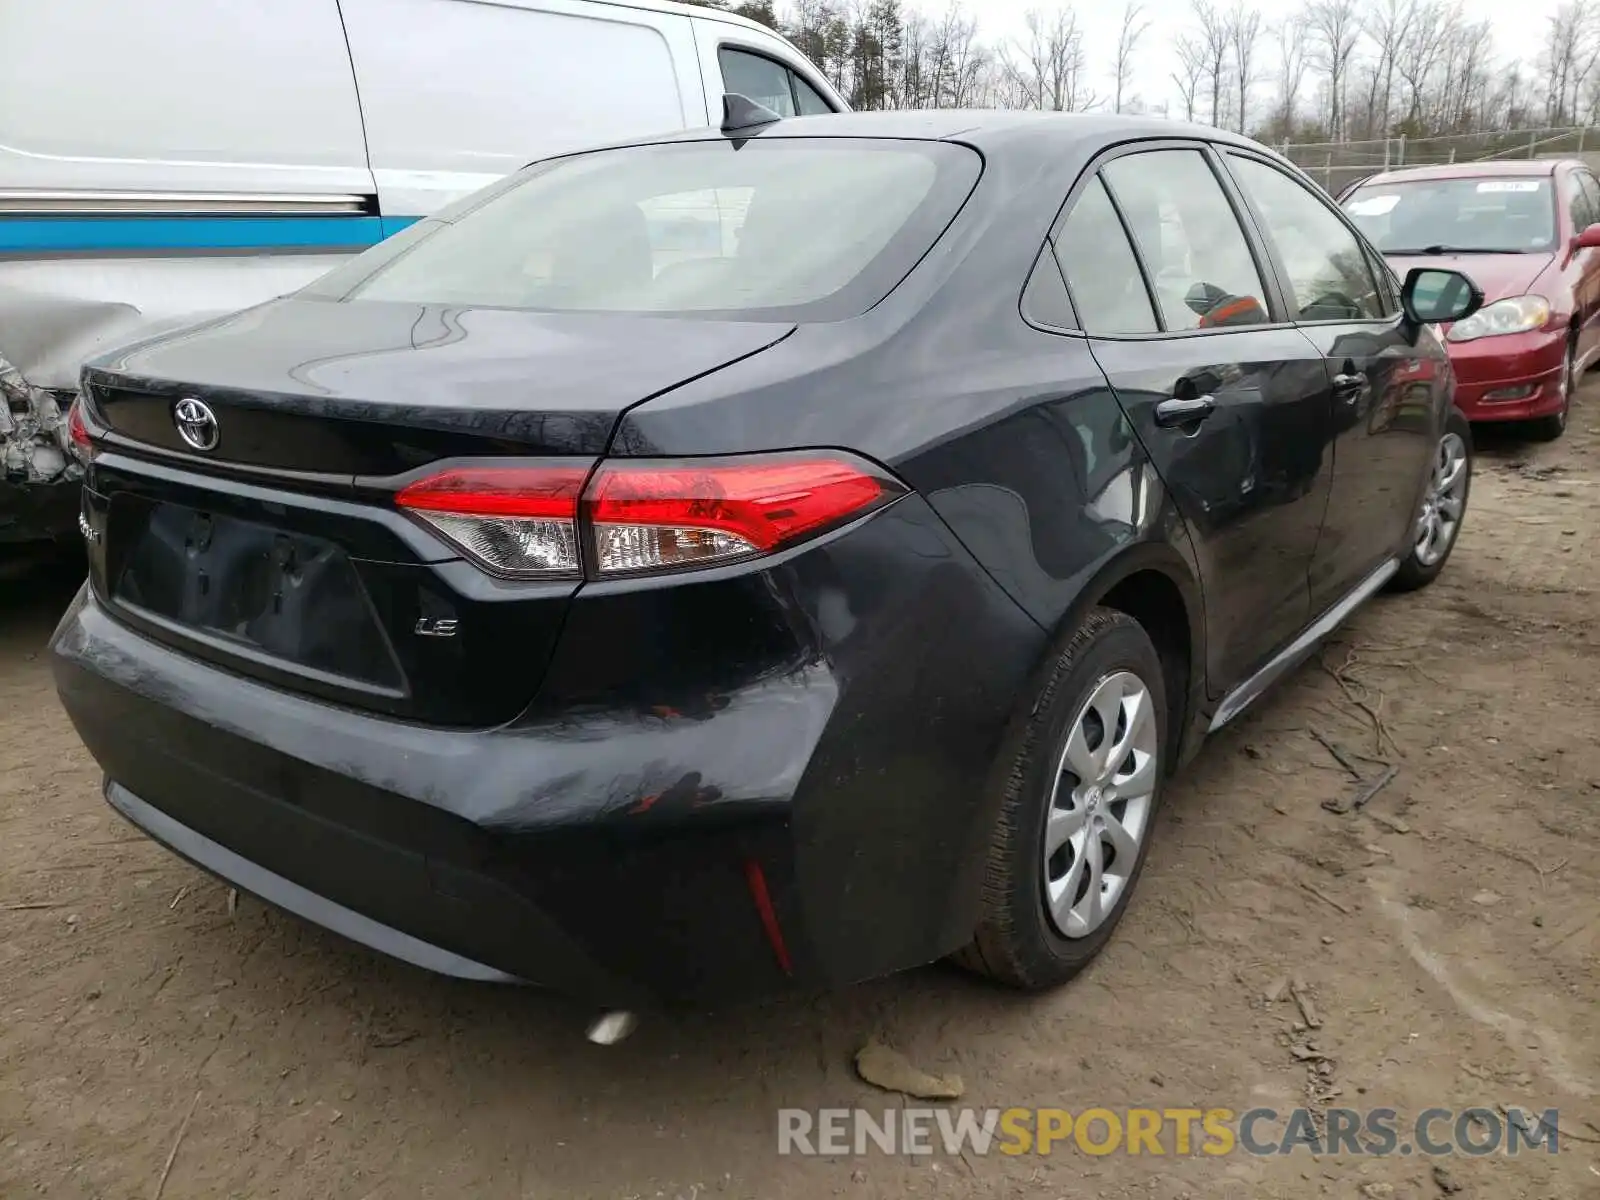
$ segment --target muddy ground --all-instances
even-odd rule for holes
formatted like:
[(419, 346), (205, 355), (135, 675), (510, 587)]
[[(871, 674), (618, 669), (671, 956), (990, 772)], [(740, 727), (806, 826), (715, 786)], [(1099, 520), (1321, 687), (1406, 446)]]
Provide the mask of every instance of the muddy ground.
[[(547, 996), (432, 979), (245, 900), (230, 918), (223, 887), (131, 833), (100, 802), (96, 772), (55, 702), (43, 649), (71, 582), (8, 585), (0, 602), (0, 1197), (642, 1197), (1195, 1197), (1596, 1197), (1600, 1192), (1600, 655), (1594, 609), (1600, 577), (1600, 384), (1592, 379), (1566, 439), (1544, 448), (1496, 437), (1482, 448), (1467, 530), (1453, 562), (1432, 591), (1373, 604), (1314, 662), (1214, 742), (1173, 789), (1138, 900), (1106, 955), (1076, 984), (1046, 999), (1018, 999), (937, 967), (841, 994), (647, 1022), (624, 1046), (600, 1050), (580, 1038), (587, 1012)], [(1082, 1155), (779, 1160), (775, 1109), (885, 1103), (851, 1069), (852, 1052), (875, 1033), (929, 1068), (959, 1072), (975, 1105), (1294, 1107), (1309, 1095), (1352, 1106), (1560, 1108), (1562, 1152), (1433, 1161), (1414, 1157), (1168, 1158)], [(1356, 814), (1324, 808), (1357, 786), (1313, 735), (1401, 767), (1396, 780)], [(1322, 1028), (1301, 1032), (1293, 999), (1265, 1000), (1279, 977), (1301, 975)], [(1295, 1057), (1309, 1040), (1332, 1060), (1326, 1069)]]

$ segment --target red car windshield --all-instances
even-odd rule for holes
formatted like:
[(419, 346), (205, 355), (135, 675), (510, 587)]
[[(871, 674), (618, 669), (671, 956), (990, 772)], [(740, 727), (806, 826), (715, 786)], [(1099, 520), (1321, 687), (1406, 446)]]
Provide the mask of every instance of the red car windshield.
[(1343, 200), (1344, 210), (1373, 243), (1386, 254), (1412, 254), (1447, 251), (1490, 253), (1548, 252), (1554, 246), (1556, 233), (1554, 197), (1551, 178), (1493, 176), (1363, 184)]

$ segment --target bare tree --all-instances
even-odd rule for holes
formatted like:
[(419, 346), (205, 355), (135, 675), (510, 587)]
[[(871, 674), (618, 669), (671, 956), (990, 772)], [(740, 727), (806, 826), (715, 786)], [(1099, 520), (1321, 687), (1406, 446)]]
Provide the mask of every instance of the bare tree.
[(1208, 0), (1193, 0), (1192, 7), (1198, 28), (1196, 41), (1202, 56), (1202, 82), (1209, 96), (1209, 120), (1212, 125), (1222, 127), (1224, 122), (1225, 102), (1228, 97), (1231, 76), (1232, 42), (1228, 19)]
[(950, 107), (962, 108), (974, 106), (983, 79), (990, 71), (992, 55), (978, 40), (978, 25), (976, 19), (966, 16), (959, 3), (952, 3), (945, 16), (939, 35), (947, 55), (947, 76), (943, 93)]
[(1114, 65), (1115, 88), (1113, 106), (1115, 112), (1122, 112), (1125, 95), (1133, 70), (1133, 59), (1138, 43), (1151, 25), (1144, 15), (1143, 5), (1135, 0), (1125, 0)]
[(1082, 111), (1093, 107), (1100, 102), (1087, 87), (1085, 54), (1075, 12), (1062, 8), (1048, 17), (1035, 8), (1024, 15), (1028, 36), (1001, 53), (1001, 64), (1016, 106), (1055, 111)]
[(1233, 69), (1238, 91), (1238, 122), (1236, 128), (1241, 133), (1246, 132), (1251, 88), (1255, 84), (1256, 50), (1260, 35), (1262, 19), (1260, 11), (1253, 7), (1247, 7), (1246, 0), (1235, 0), (1235, 6), (1228, 19), (1228, 31), (1233, 53)]
[(1357, 0), (1310, 0), (1305, 15), (1307, 30), (1312, 45), (1315, 64), (1326, 74), (1328, 89), (1328, 125), (1330, 137), (1335, 141), (1345, 140), (1345, 104), (1350, 64), (1356, 49), (1360, 30)]
[(1417, 10), (1416, 18), (1406, 30), (1396, 50), (1395, 69), (1405, 87), (1405, 120), (1414, 127), (1424, 121), (1425, 96), (1459, 23), (1459, 9), (1430, 0)]
[(1386, 138), (1390, 133), (1398, 57), (1418, 18), (1418, 0), (1383, 0), (1374, 4), (1363, 21), (1363, 29), (1374, 45), (1377, 54), (1373, 75), (1373, 93), (1369, 98), (1369, 111), (1374, 120), (1376, 132)]
[(1197, 101), (1205, 72), (1206, 54), (1200, 42), (1191, 34), (1179, 34), (1173, 46), (1179, 69), (1170, 76), (1178, 90), (1185, 107), (1185, 119), (1192, 122), (1197, 118)]
[(1279, 84), (1278, 118), (1280, 135), (1286, 140), (1293, 136), (1300, 94), (1307, 66), (1304, 37), (1292, 17), (1279, 21), (1274, 30), (1278, 46), (1279, 58), (1278, 80)]

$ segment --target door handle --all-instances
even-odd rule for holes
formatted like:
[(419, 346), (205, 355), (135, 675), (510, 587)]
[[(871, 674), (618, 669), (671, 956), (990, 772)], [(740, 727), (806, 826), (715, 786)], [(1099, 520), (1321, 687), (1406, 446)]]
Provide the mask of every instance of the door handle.
[(1356, 402), (1366, 387), (1367, 379), (1363, 374), (1346, 372), (1334, 375), (1332, 379), (1333, 390), (1336, 397), (1350, 403)]
[(1207, 418), (1216, 409), (1216, 402), (1213, 396), (1205, 394), (1186, 398), (1172, 397), (1159, 402), (1155, 407), (1155, 421), (1158, 426), (1171, 427), (1195, 424)]

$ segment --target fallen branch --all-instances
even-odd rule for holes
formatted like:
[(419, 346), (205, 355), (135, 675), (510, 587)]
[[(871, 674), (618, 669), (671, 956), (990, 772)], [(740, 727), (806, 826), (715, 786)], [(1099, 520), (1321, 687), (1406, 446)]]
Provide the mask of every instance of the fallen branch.
[(1376, 794), (1394, 780), (1399, 771), (1399, 766), (1391, 765), (1384, 773), (1370, 783), (1351, 802), (1351, 808), (1359, 810), (1372, 800)]
[(154, 1193), (153, 1200), (161, 1200), (179, 1149), (201, 1098), (201, 1092), (197, 1091), (181, 1124), (159, 1177)]
[(1342, 914), (1347, 916), (1352, 914), (1351, 909), (1307, 882), (1300, 881), (1299, 886), (1308, 893), (1321, 900)]
[(35, 911), (57, 909), (67, 906), (61, 903), (41, 902), (26, 902), (24, 903), (8, 903), (2, 907), (8, 911)]
[(1402, 754), (1401, 750), (1383, 720), (1381, 713), (1386, 697), (1380, 689), (1370, 689), (1358, 680), (1353, 681), (1355, 687), (1360, 687), (1363, 692), (1376, 692), (1377, 702), (1376, 708), (1356, 694), (1346, 673), (1355, 665), (1358, 658), (1357, 652), (1352, 649), (1347, 652), (1346, 662), (1338, 668), (1330, 667), (1325, 658), (1319, 659), (1319, 666), (1334, 679), (1349, 701), (1367, 715), (1374, 733), (1376, 751), (1381, 754), (1386, 741), (1395, 754)]
[(1518, 851), (1494, 845), (1469, 835), (1463, 835), (1463, 839), (1493, 854), (1500, 854), (1520, 862), (1534, 870), (1539, 879), (1543, 891), (1547, 877), (1554, 875), (1569, 865), (1569, 860), (1564, 858), (1550, 867), (1545, 867), (1530, 857)]
[(1307, 730), (1357, 782), (1361, 782), (1363, 777), (1361, 773), (1342, 750), (1324, 736), (1321, 732), (1314, 728)]

